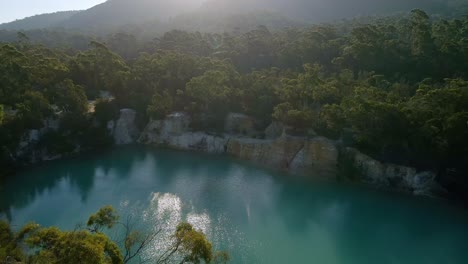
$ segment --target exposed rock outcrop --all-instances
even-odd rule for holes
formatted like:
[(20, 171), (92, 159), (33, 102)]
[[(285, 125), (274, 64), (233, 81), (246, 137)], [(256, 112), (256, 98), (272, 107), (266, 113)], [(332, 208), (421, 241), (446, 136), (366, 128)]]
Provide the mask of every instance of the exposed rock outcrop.
[(168, 146), (172, 148), (183, 150), (198, 151), (208, 153), (224, 153), (225, 151), (226, 145), (229, 139), (227, 138), (213, 136), (202, 132), (189, 132), (169, 137), (164, 140), (162, 144)]
[[(163, 120), (151, 120), (140, 135), (136, 124), (137, 112), (131, 109), (122, 109), (118, 120), (107, 122), (107, 128), (114, 139), (116, 145), (124, 145), (136, 142), (153, 145), (170, 147), (176, 149), (219, 154), (226, 154), (267, 167), (321, 179), (335, 179), (338, 174), (338, 162), (339, 158), (338, 143), (323, 137), (318, 137), (309, 131), (310, 138), (295, 136), (293, 131), (279, 122), (273, 122), (265, 131), (265, 139), (255, 139), (251, 136), (256, 134), (254, 120), (246, 115), (232, 113), (227, 116), (225, 122), (225, 134), (211, 134), (199, 131), (192, 131), (190, 127), (191, 119), (187, 113), (173, 113)], [(343, 153), (352, 163), (353, 167), (357, 168), (361, 175), (360, 181), (385, 188), (411, 192), (416, 195), (438, 196), (443, 190), (437, 182), (435, 173), (428, 171), (420, 172), (413, 168), (380, 162), (352, 148), (344, 148)], [(52, 131), (58, 131), (60, 126), (60, 120), (47, 119), (41, 129), (31, 130), (24, 134), (20, 143), (16, 150), (9, 152), (12, 159), (19, 164), (28, 164), (61, 158), (61, 155), (51, 153), (39, 143), (46, 134)], [(80, 146), (76, 145), (74, 153), (81, 152)]]
[(423, 195), (432, 196), (435, 192), (440, 192), (442, 188), (436, 183), (436, 174), (429, 171), (419, 172), (414, 168), (379, 162), (353, 148), (347, 148), (346, 153), (351, 159), (362, 175), (364, 182), (389, 189), (394, 189), (412, 192), (414, 195)]
[(13, 159), (22, 163), (30, 164), (39, 162), (44, 161), (48, 161), (57, 159), (61, 158), (61, 155), (57, 155), (49, 154), (47, 149), (38, 145), (42, 138), (48, 133), (54, 131), (58, 131), (60, 124), (59, 119), (49, 118), (43, 121), (43, 127), (39, 129), (28, 130), (22, 137), (15, 152), (12, 156)]
[(265, 138), (268, 139), (276, 139), (282, 136), (284, 132), (284, 126), (281, 122), (275, 121), (274, 120), (265, 130)]
[(175, 113), (170, 115), (164, 120), (151, 120), (143, 132), (139, 139), (140, 143), (166, 146), (172, 148), (183, 150), (199, 151), (209, 153), (224, 153), (226, 144), (228, 140), (228, 137), (220, 136), (215, 136), (202, 132), (190, 132), (189, 126), (191, 119), (186, 113)]
[[(294, 174), (307, 175), (315, 178), (328, 179), (335, 179), (338, 174), (338, 159), (339, 153), (337, 143), (324, 137), (315, 137), (309, 138), (292, 136), (282, 124), (277, 122), (272, 123), (265, 131), (265, 139), (255, 139), (244, 135), (254, 132), (254, 120), (242, 114), (229, 114), (225, 121), (225, 135), (213, 135), (202, 132), (193, 132), (190, 128), (191, 119), (186, 113), (175, 113), (170, 115), (164, 120), (151, 120), (139, 138), (139, 143), (158, 145), (183, 150), (198, 151), (210, 153), (223, 153), (267, 167), (286, 171)], [(415, 168), (382, 163), (367, 156), (352, 148), (348, 148), (343, 151), (352, 159), (354, 167), (358, 168), (362, 175), (361, 181), (390, 189), (409, 191), (418, 195), (430, 195), (441, 188), (436, 183), (434, 172), (418, 172)]]
[(238, 139), (231, 139), (228, 144), (227, 149), (227, 153), (236, 157), (254, 162), (261, 165), (269, 167), (288, 171), (295, 174), (304, 174), (319, 178), (335, 178), (337, 169), (338, 150), (332, 141), (324, 138), (318, 138), (310, 139), (290, 137), (282, 137), (275, 140)]
[(315, 177), (336, 177), (338, 151), (333, 141), (319, 137), (308, 140), (304, 138), (283, 136), (273, 140), (269, 139), (264, 140), (248, 138), (241, 135), (233, 135), (237, 129), (244, 128), (253, 130), (253, 123), (248, 123), (252, 120), (236, 114), (230, 114), (226, 119), (227, 134), (221, 135), (212, 135), (202, 132), (191, 132), (189, 128), (190, 118), (186, 113), (176, 113), (168, 116), (165, 120), (151, 120), (139, 139), (139, 143), (158, 145), (184, 150), (200, 151), (210, 153), (226, 153), (234, 157), (250, 161), (265, 166), (288, 171), (295, 174), (309, 174)]
[(327, 177), (328, 178), (335, 178), (337, 174), (338, 150), (334, 142), (324, 137), (317, 137), (305, 141), (304, 147), (297, 154), (290, 164), (290, 171), (297, 173), (314, 175)]
[(108, 129), (113, 130), (112, 133), (116, 145), (125, 145), (135, 143), (139, 136), (139, 131), (136, 125), (136, 116), (137, 114), (135, 110), (129, 109), (121, 109), (120, 112), (120, 116), (115, 124), (115, 128), (112, 124), (108, 124)]
[(174, 113), (167, 116), (167, 118), (163, 120), (151, 120), (146, 127), (140, 137), (139, 140), (140, 143), (155, 144), (162, 144), (166, 141), (170, 140), (173, 136), (180, 136), (185, 133), (189, 131), (190, 117), (185, 113)]

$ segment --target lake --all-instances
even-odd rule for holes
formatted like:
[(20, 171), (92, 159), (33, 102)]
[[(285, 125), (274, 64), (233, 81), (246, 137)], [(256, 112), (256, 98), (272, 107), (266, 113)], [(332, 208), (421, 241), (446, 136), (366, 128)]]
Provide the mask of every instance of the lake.
[[(138, 147), (124, 147), (74, 159), (50, 162), (23, 172), (5, 184), (0, 195), (0, 214), (2, 218), (8, 218), (16, 228), (32, 220), (44, 226), (54, 225), (70, 230), (86, 222), (89, 215), (105, 205), (113, 205), (123, 217), (131, 215), (138, 227), (147, 231), (163, 229), (163, 234), (157, 238), (142, 255), (151, 258), (167, 243), (167, 237), (174, 229), (178, 222), (187, 221), (206, 233), (216, 249), (229, 251), (232, 263), (260, 263), (383, 264), (387, 263), (418, 264), (468, 264), (468, 215), (465, 209), (452, 206), (445, 202), (374, 190), (366, 187), (347, 184), (317, 182), (263, 169), (226, 157)], [(110, 236), (119, 237), (118, 231)]]

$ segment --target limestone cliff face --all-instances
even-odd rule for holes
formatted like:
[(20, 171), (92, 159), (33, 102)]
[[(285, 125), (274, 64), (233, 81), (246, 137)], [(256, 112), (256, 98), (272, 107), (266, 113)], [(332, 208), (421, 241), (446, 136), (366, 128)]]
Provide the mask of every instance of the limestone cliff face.
[[(335, 178), (337, 169), (338, 151), (333, 141), (319, 137), (308, 140), (304, 138), (281, 136), (275, 139), (254, 139), (246, 137), (244, 134), (255, 133), (252, 119), (244, 115), (230, 113), (226, 119), (225, 128), (227, 134), (215, 136), (200, 132), (191, 132), (189, 128), (190, 122), (190, 117), (183, 113), (173, 113), (163, 120), (151, 120), (137, 141), (144, 144), (159, 145), (177, 149), (198, 151), (217, 154), (226, 153), (235, 157), (269, 167), (288, 171), (297, 174), (311, 175), (318, 177)], [(282, 134), (282, 126), (276, 124), (280, 129)]]
[(254, 162), (261, 165), (269, 167), (288, 171), (295, 174), (310, 175), (314, 177), (332, 179), (336, 178), (338, 154), (338, 150), (332, 141), (323, 138), (305, 139), (285, 136), (274, 140), (263, 140), (234, 138), (229, 141), (227, 147), (227, 153), (236, 157)]
[(173, 136), (164, 141), (163, 144), (176, 149), (185, 150), (198, 151), (208, 153), (224, 153), (226, 145), (228, 139), (221, 137), (212, 136), (202, 132), (189, 132), (179, 135)]
[(170, 115), (164, 120), (151, 120), (139, 139), (140, 143), (166, 146), (176, 149), (198, 151), (210, 153), (226, 153), (234, 157), (250, 161), (265, 166), (288, 171), (297, 174), (306, 174), (321, 177), (334, 178), (336, 174), (338, 151), (333, 142), (324, 138), (316, 138), (308, 140), (304, 138), (282, 136), (276, 139), (254, 139), (246, 137), (244, 134), (255, 133), (252, 119), (240, 114), (229, 114), (225, 122), (226, 134), (214, 136), (203, 132), (191, 132), (189, 128), (190, 118), (186, 113), (175, 113)]
[(209, 135), (203, 132), (190, 132), (189, 125), (191, 121), (189, 116), (184, 113), (175, 113), (170, 115), (164, 120), (151, 120), (141, 135), (138, 141), (144, 144), (160, 145), (182, 150), (186, 150), (199, 151), (209, 153), (224, 153), (226, 144), (228, 140), (228, 137), (224, 137)]
[(362, 175), (363, 181), (381, 187), (407, 191), (411, 192), (416, 195), (424, 195), (431, 196), (441, 191), (441, 187), (437, 184), (435, 173), (429, 171), (419, 172), (414, 168), (379, 162), (353, 148), (347, 148), (346, 153), (351, 159), (353, 162), (355, 167), (359, 169)]
[(53, 131), (57, 131), (59, 129), (60, 121), (57, 119), (49, 118), (43, 121), (43, 127), (40, 129), (35, 129), (27, 131), (23, 136), (19, 144), (14, 153), (11, 154), (11, 158), (16, 161), (20, 163), (24, 163), (28, 164), (41, 162), (42, 161), (46, 161), (53, 160), (61, 158), (61, 155), (56, 155), (50, 154), (46, 148), (42, 147), (38, 144), (43, 137), (49, 132)]
[(280, 122), (274, 121), (265, 129), (265, 138), (268, 139), (276, 139), (282, 136), (285, 131), (284, 125)]
[(108, 128), (113, 136), (116, 145), (125, 145), (135, 143), (138, 138), (140, 132), (139, 131), (136, 125), (136, 118), (137, 112), (131, 109), (122, 109), (120, 112), (120, 116), (117, 122), (109, 121)]
[[(173, 113), (163, 120), (151, 120), (137, 141), (143, 144), (159, 145), (177, 149), (220, 154), (224, 153), (240, 159), (251, 161), (262, 166), (322, 179), (336, 179), (338, 172), (338, 161), (339, 151), (336, 142), (323, 137), (316, 137), (308, 138), (291, 136), (281, 123), (275, 122), (265, 130), (266, 139), (259, 139), (249, 138), (246, 134), (258, 134), (253, 130), (253, 120), (243, 114), (228, 114), (225, 123), (225, 135), (212, 135), (202, 132), (194, 132), (190, 130), (190, 117), (184, 113)], [(402, 191), (408, 191), (418, 195), (431, 195), (441, 188), (436, 183), (434, 172), (418, 172), (415, 168), (382, 163), (367, 156), (352, 148), (347, 148), (343, 150), (352, 160), (354, 167), (358, 168), (362, 175), (360, 180), (365, 183), (390, 189), (394, 189)]]
[(323, 137), (317, 137), (309, 140), (305, 140), (304, 146), (295, 157), (290, 164), (290, 171), (297, 173), (315, 175), (330, 178), (335, 178), (337, 174), (338, 151), (335, 142)]

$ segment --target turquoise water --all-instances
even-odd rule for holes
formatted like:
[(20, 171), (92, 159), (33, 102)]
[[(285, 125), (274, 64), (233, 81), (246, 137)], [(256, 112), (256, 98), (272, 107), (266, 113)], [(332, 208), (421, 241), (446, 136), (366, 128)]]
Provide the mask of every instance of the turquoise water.
[(161, 228), (165, 231), (144, 253), (144, 257), (154, 257), (178, 222), (188, 221), (208, 235), (217, 249), (229, 251), (233, 263), (252, 263), (383, 264), (387, 263), (428, 264), (434, 263), (451, 264), (468, 264), (468, 214), (463, 210), (438, 201), (408, 197), (401, 195), (374, 191), (361, 187), (336, 184), (315, 183), (264, 170), (220, 156), (214, 156), (137, 147), (117, 149), (76, 159), (54, 162), (23, 172), (1, 189), (0, 200), (0, 216), (11, 220), (13, 225), (17, 227), (33, 220), (45, 226), (53, 225), (72, 230), (77, 224), (84, 223), (89, 215), (104, 205), (112, 205), (120, 211), (123, 216), (132, 215), (139, 227), (148, 230)]

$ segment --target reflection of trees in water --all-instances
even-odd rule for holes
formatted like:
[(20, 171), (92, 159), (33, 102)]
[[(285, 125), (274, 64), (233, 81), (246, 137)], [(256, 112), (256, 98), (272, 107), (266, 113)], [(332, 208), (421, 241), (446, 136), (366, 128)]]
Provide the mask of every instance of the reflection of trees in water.
[[(158, 168), (158, 173), (163, 173), (167, 175), (176, 175), (179, 171), (184, 170), (189, 173), (206, 170), (206, 157), (200, 156), (194, 158), (194, 154), (174, 151), (154, 152), (156, 153), (149, 152), (144, 148), (124, 147), (101, 153), (96, 153), (75, 159), (70, 159), (51, 162), (27, 169), (9, 179), (5, 184), (0, 194), (0, 214), (4, 214), (11, 221), (11, 209), (16, 208), (20, 209), (26, 207), (30, 204), (40, 195), (55, 188), (64, 180), (69, 181), (71, 186), (76, 188), (79, 192), (82, 202), (86, 201), (95, 183), (95, 179), (99, 176), (106, 177), (110, 175), (117, 177), (119, 179), (125, 179), (129, 177), (133, 166), (149, 157), (156, 160)], [(170, 186), (174, 179), (170, 177), (158, 177), (160, 186)], [(222, 166), (217, 170), (223, 170), (224, 166), (229, 166), (227, 162), (222, 162), (215, 166)]]
[(11, 221), (11, 212), (12, 208), (25, 208), (35, 200), (40, 195), (57, 187), (61, 181), (65, 180), (69, 181), (72, 187), (76, 187), (80, 194), (82, 202), (86, 201), (91, 190), (93, 188), (97, 169), (101, 170), (107, 176), (111, 169), (116, 171), (116, 174), (123, 178), (128, 176), (133, 163), (144, 158), (145, 153), (140, 151), (131, 151), (131, 155), (123, 150), (118, 149), (108, 153), (98, 153), (75, 159), (69, 159), (47, 163), (40, 166), (29, 168), (8, 180), (0, 193), (0, 214), (4, 214), (9, 221)]

